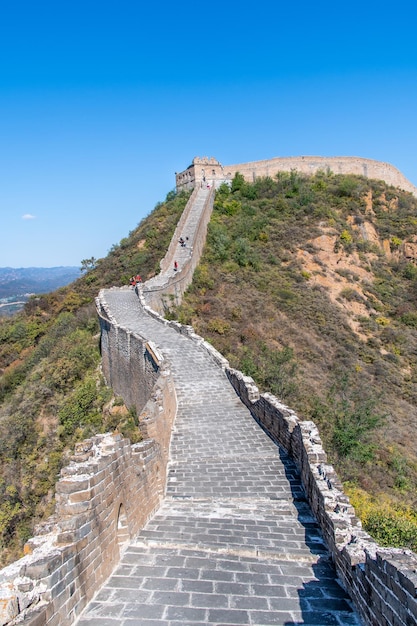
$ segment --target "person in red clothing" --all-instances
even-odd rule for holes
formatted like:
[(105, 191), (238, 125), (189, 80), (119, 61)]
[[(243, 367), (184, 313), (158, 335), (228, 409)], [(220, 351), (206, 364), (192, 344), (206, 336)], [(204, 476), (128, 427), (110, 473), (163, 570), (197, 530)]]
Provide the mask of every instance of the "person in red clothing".
[(141, 283), (142, 281), (141, 277), (138, 273), (135, 278), (136, 284)]
[(174, 271), (177, 271), (178, 267), (178, 265), (177, 261), (174, 261)]

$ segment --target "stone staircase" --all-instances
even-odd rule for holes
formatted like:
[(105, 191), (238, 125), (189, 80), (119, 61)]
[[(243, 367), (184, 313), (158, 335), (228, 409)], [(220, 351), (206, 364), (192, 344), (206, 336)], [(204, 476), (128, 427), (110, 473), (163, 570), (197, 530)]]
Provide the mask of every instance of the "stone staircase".
[[(284, 451), (275, 445), (255, 421), (235, 393), (222, 369), (200, 345), (147, 311), (133, 290), (105, 290), (105, 298), (114, 319), (128, 331), (138, 332), (156, 345), (169, 365), (175, 384), (178, 406), (171, 443), (166, 494), (161, 506), (139, 535), (129, 543), (117, 568), (77, 621), (78, 626), (128, 626), (237, 625), (336, 626), (359, 625), (360, 621), (347, 595), (340, 585), (318, 526), (308, 506), (296, 467)], [(195, 236), (199, 207), (203, 206), (206, 190), (202, 190), (179, 235), (189, 237), (190, 247), (180, 248), (175, 234), (172, 244), (179, 265), (186, 262)], [(174, 272), (170, 262), (155, 282), (169, 281)]]
[[(182, 269), (191, 258), (201, 216), (206, 201), (210, 193), (210, 189), (205, 187), (196, 190), (196, 195), (188, 210), (183, 223), (181, 219), (172, 239), (167, 253), (161, 263), (161, 272), (157, 275), (146, 282), (144, 288), (145, 298), (147, 291), (164, 288), (172, 279), (178, 276)], [(181, 236), (186, 242), (185, 248), (178, 243)], [(177, 261), (178, 265), (177, 271), (174, 270), (174, 261)]]

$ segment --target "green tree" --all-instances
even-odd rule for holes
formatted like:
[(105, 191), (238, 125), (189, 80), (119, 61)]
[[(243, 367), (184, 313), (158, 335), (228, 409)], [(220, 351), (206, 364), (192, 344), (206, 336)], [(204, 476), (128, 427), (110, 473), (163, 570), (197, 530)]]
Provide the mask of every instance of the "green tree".
[(81, 269), (80, 267), (81, 272), (87, 272), (96, 268), (97, 260), (94, 256), (88, 259), (83, 259), (81, 262)]

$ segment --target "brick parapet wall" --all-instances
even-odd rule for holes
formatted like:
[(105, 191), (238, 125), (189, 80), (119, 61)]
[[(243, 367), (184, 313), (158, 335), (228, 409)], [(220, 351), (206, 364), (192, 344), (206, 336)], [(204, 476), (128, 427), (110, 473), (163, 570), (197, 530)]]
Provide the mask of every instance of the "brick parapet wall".
[(417, 554), (405, 549), (382, 548), (365, 532), (352, 507), (332, 466), (327, 463), (327, 458), (315, 423), (299, 420), (295, 413), (269, 394), (260, 395), (252, 379), (233, 369), (226, 367), (226, 372), (236, 392), (258, 422), (274, 440), (288, 451), (300, 469), (302, 481), (310, 506), (319, 523), (339, 576), (366, 624), (373, 626), (407, 626), (417, 623)]
[(153, 439), (160, 446), (163, 463), (161, 470), (161, 476), (164, 481), (172, 426), (177, 410), (177, 402), (174, 383), (169, 369), (161, 353), (153, 343), (137, 333), (133, 333), (120, 326), (113, 318), (105, 299), (104, 291), (101, 291), (96, 299), (96, 306), (101, 328), (101, 350), (103, 374), (107, 383), (115, 393), (121, 396), (128, 408), (134, 407), (139, 417), (140, 428), (143, 436)]
[[(119, 326), (113, 318), (105, 301), (104, 291), (101, 291), (96, 299), (96, 304), (101, 330), (101, 344), (102, 370), (106, 381), (116, 394), (121, 396), (128, 407), (135, 407), (139, 414), (149, 397), (161, 373), (166, 368), (162, 357), (147, 339), (136, 333), (131, 332)], [(135, 384), (135, 381), (140, 381), (140, 384)]]
[(26, 556), (0, 571), (0, 624), (15, 624), (61, 626), (72, 624), (118, 562), (122, 548), (119, 525), (127, 526), (122, 536), (125, 540), (136, 535), (158, 506), (162, 495), (163, 482), (161, 476), (166, 462), (161, 457), (161, 448), (155, 441), (149, 440), (132, 445), (119, 435), (102, 434), (78, 444), (72, 462), (61, 471), (61, 477), (56, 486), (56, 514), (39, 527), (35, 536), (26, 545)]

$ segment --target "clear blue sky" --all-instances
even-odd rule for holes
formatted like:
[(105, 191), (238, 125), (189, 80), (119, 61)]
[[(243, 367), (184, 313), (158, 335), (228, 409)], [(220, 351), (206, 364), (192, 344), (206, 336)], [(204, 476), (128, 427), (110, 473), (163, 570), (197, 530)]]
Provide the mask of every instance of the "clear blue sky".
[(417, 185), (417, 59), (415, 3), (409, 0), (384, 6), (373, 0), (346, 3), (263, 0), (251, 3), (234, 2), (212, 3), (141, 2), (137, 0), (2, 0), (0, 16), (0, 267), (79, 265), (82, 259), (105, 256), (113, 244), (127, 235), (175, 185), (175, 171), (185, 170), (194, 156), (213, 156), (225, 164), (283, 156), (310, 155), (333, 156), (357, 156), (386, 161), (399, 168), (410, 181)]

